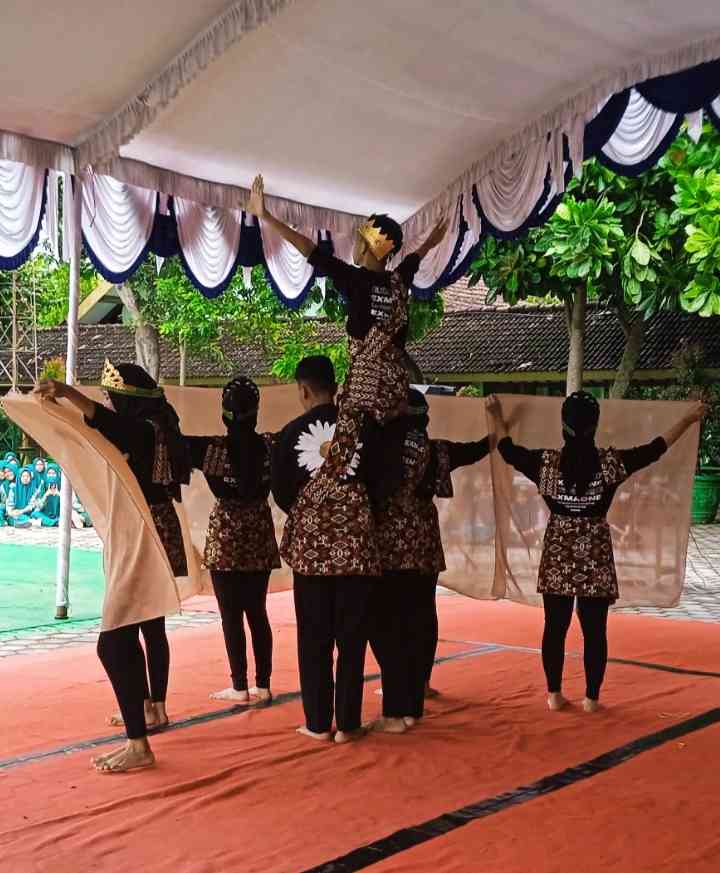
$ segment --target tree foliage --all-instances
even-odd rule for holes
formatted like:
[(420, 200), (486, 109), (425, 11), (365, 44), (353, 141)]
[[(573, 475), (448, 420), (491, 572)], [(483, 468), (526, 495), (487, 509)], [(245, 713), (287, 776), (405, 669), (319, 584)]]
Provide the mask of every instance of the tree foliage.
[(521, 241), (486, 240), (471, 267), (471, 285), (483, 278), (489, 289), (489, 300), (501, 295), (509, 305), (534, 298), (570, 302), (581, 284), (587, 289), (588, 299), (648, 318), (661, 309), (682, 307), (703, 315), (720, 314), (720, 134), (708, 124), (697, 145), (683, 132), (657, 166), (637, 177), (619, 176), (593, 159), (585, 163), (582, 179), (570, 181), (566, 197), (546, 224), (532, 231)]

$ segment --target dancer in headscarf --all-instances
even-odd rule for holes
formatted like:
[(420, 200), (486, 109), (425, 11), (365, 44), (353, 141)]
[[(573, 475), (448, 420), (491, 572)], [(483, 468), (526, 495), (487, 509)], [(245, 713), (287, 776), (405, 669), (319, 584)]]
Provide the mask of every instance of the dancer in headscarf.
[(438, 576), (446, 568), (435, 497), (448, 498), (453, 497), (452, 470), (479, 462), (489, 453), (488, 439), (464, 443), (430, 439), (428, 435), (429, 407), (423, 393), (410, 388), (406, 413), (383, 428), (382, 445), (392, 456), (396, 453), (395, 446), (399, 446), (402, 463), (399, 477), (386, 476), (372, 484), (377, 535), (384, 573), (376, 586), (372, 601), (370, 643), (381, 668), (383, 697), (383, 717), (373, 724), (373, 728), (392, 733), (401, 733), (423, 715), (425, 695), (434, 661), (438, 638), (436, 595)]
[(31, 516), (34, 527), (58, 527), (60, 517), (60, 500), (61, 476), (59, 466), (52, 464), (48, 464), (47, 469), (43, 470), (44, 478), (44, 488), (36, 500), (35, 509)]
[[(51, 399), (65, 398), (83, 413), (87, 425), (98, 430), (123, 453), (143, 492), (175, 577), (186, 576), (188, 571), (180, 523), (172, 502), (181, 500), (181, 485), (189, 483), (191, 468), (188, 447), (179, 430), (178, 416), (155, 381), (139, 366), (132, 364), (114, 365), (107, 360), (101, 383), (113, 408), (108, 408), (95, 403), (73, 387), (54, 381), (41, 383), (35, 390), (40, 397)], [(170, 655), (165, 628), (165, 618), (161, 617), (101, 632), (98, 641), (98, 655), (112, 683), (120, 708), (120, 716), (112, 716), (111, 723), (125, 725), (128, 740), (126, 746), (95, 759), (95, 768), (102, 772), (114, 773), (151, 766), (155, 761), (147, 736), (149, 729), (157, 730), (167, 726), (166, 698)], [(149, 679), (146, 673), (146, 661), (139, 640), (140, 630), (145, 641)]]
[[(211, 698), (245, 703), (270, 700), (273, 639), (267, 613), (266, 602), (271, 570), (281, 566), (269, 502), (270, 481), (271, 436), (256, 433), (260, 394), (254, 382), (244, 376), (237, 376), (224, 387), (222, 397), (222, 416), (228, 431), (226, 436), (188, 437), (193, 467), (202, 471), (217, 501), (210, 517), (204, 555), (204, 566), (209, 568), (219, 607), (232, 681), (231, 687), (212, 694)], [(246, 642), (244, 627), (245, 615), (250, 629), (256, 670), (255, 687), (248, 689)]]
[(577, 391), (564, 400), (561, 414), (564, 445), (561, 450), (545, 449), (531, 450), (515, 444), (508, 435), (499, 401), (494, 397), (488, 399), (488, 408), (495, 419), (499, 450), (504, 460), (536, 484), (551, 513), (546, 530), (539, 573), (538, 590), (543, 596), (545, 615), (542, 655), (548, 690), (548, 706), (555, 711), (568, 704), (561, 691), (566, 636), (571, 622), (575, 600), (584, 638), (584, 662), (586, 681), (585, 712), (596, 712), (607, 663), (607, 621), (609, 607), (619, 596), (611, 535), (607, 515), (617, 489), (628, 477), (655, 462), (704, 415), (704, 406), (700, 403), (665, 434), (642, 446), (625, 450), (597, 448), (595, 439), (600, 413), (599, 403), (589, 394)]
[(40, 490), (34, 479), (34, 469), (32, 465), (26, 465), (20, 469), (19, 473), (8, 493), (8, 498), (6, 504), (6, 515), (8, 523), (12, 526), (18, 528), (29, 528), (32, 523), (32, 515), (36, 508)]

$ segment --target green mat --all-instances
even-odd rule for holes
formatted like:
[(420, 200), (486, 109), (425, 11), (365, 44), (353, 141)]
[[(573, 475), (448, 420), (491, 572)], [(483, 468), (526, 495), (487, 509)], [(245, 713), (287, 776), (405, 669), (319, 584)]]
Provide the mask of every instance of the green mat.
[[(0, 544), (0, 633), (53, 624), (59, 627), (66, 626), (68, 621), (54, 621), (55, 609), (56, 548), (47, 546)], [(75, 621), (99, 618), (104, 592), (104, 581), (101, 553), (75, 549), (71, 552), (70, 585), (70, 619)]]

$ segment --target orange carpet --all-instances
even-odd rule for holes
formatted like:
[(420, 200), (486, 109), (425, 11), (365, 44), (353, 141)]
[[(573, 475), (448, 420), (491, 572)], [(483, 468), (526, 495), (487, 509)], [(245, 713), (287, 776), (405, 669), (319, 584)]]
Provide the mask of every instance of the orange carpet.
[[(450, 660), (436, 666), (434, 681), (444, 694), (430, 704), (427, 720), (403, 737), (373, 736), (350, 748), (311, 742), (293, 733), (303, 717), (299, 700), (185, 727), (152, 739), (159, 763), (156, 770), (114, 777), (97, 775), (89, 767), (90, 750), (53, 754), (47, 758), (3, 767), (3, 761), (109, 735), (103, 723), (113, 699), (90, 648), (5, 660), (0, 666), (5, 701), (0, 757), (0, 871), (16, 873), (137, 870), (140, 866), (155, 873), (300, 872), (322, 866), (391, 834), (534, 782), (717, 706), (720, 679), (676, 674), (611, 663), (603, 697), (607, 710), (588, 718), (577, 706), (552, 714), (543, 707), (543, 680), (538, 654), (510, 649)], [(597, 775), (471, 823), (373, 864), (379, 870), (506, 871), (607, 870), (717, 871), (716, 798), (720, 780), (712, 755), (720, 738), (720, 727), (710, 727), (664, 744)], [(720, 636), (715, 626), (613, 615), (610, 625), (611, 656), (720, 673)], [(475, 651), (479, 642), (537, 647), (542, 613), (528, 608), (440, 597), (441, 638), (440, 657)], [(206, 695), (225, 684), (227, 669), (218, 625), (173, 633), (170, 711), (175, 720), (223, 709)], [(294, 627), (290, 595), (271, 597), (271, 619), (276, 637), (274, 693), (297, 690)], [(581, 660), (571, 657), (566, 664), (566, 693), (577, 700), (583, 692)], [(366, 710), (370, 718), (380, 706), (367, 685)], [(568, 648), (579, 648), (575, 628)]]

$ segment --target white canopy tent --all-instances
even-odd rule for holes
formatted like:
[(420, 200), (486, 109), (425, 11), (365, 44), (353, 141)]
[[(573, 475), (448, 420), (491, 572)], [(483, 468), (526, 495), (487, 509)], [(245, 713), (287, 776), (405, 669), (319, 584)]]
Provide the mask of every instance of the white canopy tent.
[[(621, 172), (636, 173), (659, 159), (686, 116), (697, 131), (704, 113), (717, 123), (720, 106), (720, 22), (716, 0), (604, 0), (507, 0), (497, 3), (390, 0), (369, 6), (352, 0), (161, 0), (98, 4), (89, 0), (26, 3), (10, 0), (3, 5), (3, 60), (0, 81), (0, 269), (15, 268), (32, 253), (43, 216), (51, 236), (57, 224), (57, 174), (73, 177), (77, 208), (70, 208), (71, 186), (65, 185), (66, 254), (73, 254), (75, 280), (81, 240), (99, 270), (109, 281), (124, 281), (150, 252), (180, 255), (187, 274), (205, 295), (221, 294), (238, 268), (264, 263), (277, 293), (288, 306), (298, 306), (317, 277), (297, 254), (242, 212), (250, 181), (262, 170), (275, 213), (347, 257), (358, 217), (374, 211), (388, 212), (404, 223), (407, 247), (412, 247), (442, 212), (451, 216), (451, 233), (420, 270), (413, 292), (426, 297), (464, 271), (482, 235), (515, 236), (550, 216), (569, 174), (581, 172), (582, 158), (593, 155)], [(67, 376), (73, 378), (77, 281), (72, 282)]]

